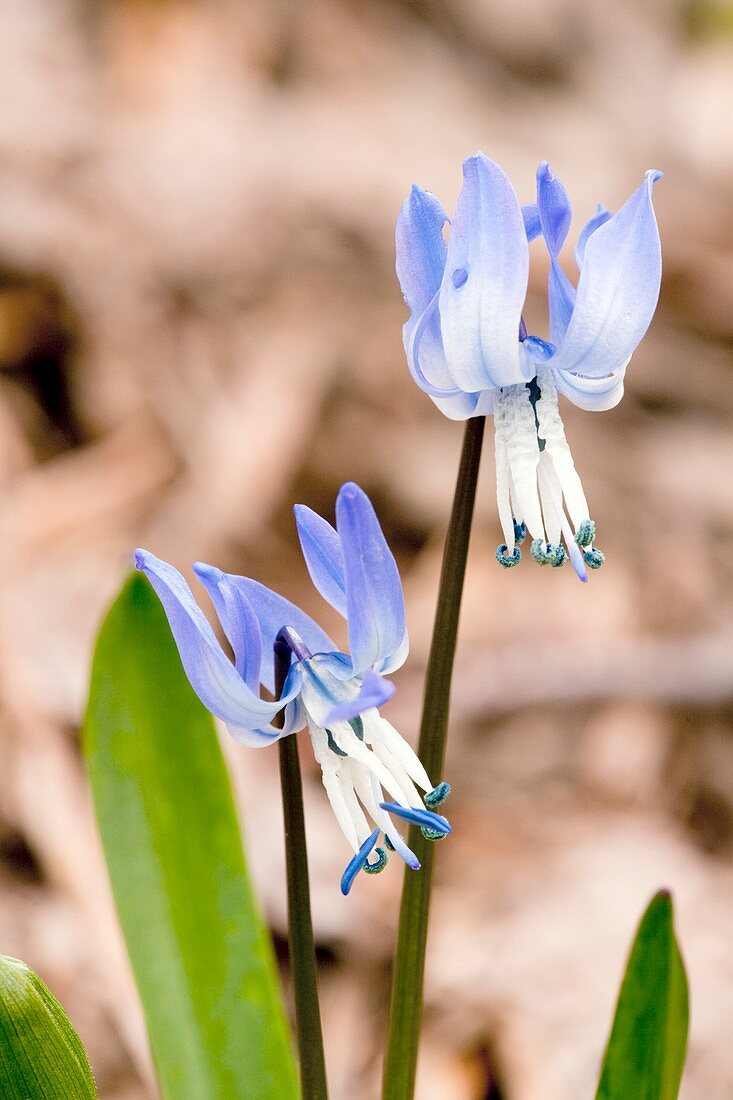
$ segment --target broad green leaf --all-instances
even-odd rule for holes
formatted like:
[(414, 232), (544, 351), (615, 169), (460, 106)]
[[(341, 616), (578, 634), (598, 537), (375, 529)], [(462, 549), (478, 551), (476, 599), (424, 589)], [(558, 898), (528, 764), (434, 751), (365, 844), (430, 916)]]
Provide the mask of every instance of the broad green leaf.
[(667, 891), (660, 891), (651, 901), (642, 919), (633, 944), (618, 999), (615, 1016), (604, 1059), (596, 1100), (677, 1100), (685, 1059), (688, 1024), (688, 989), (685, 971), (674, 931), (672, 899)]
[(97, 1094), (88, 1060), (80, 1040), (62, 1007), (36, 974), (20, 960), (0, 955), (0, 1096), (6, 1100), (95, 1100)]
[(136, 573), (127, 582), (102, 626), (95, 653), (85, 731), (85, 746), (96, 811), (119, 916), (145, 1012), (162, 1093), (170, 1100), (290, 1100), (297, 1096), (295, 1067), (278, 987), (272, 948), (248, 879), (230, 783), (212, 719), (189, 687), (162, 608), (147, 581)]

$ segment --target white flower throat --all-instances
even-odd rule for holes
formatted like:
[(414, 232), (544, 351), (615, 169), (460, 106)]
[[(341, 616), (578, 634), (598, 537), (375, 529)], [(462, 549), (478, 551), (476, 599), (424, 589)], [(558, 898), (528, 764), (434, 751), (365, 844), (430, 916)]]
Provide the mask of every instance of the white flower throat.
[(529, 531), (532, 557), (541, 565), (562, 566), (569, 557), (580, 580), (587, 580), (586, 568), (597, 569), (603, 564), (604, 556), (593, 544), (595, 529), (567, 441), (559, 411), (557, 394), (550, 366), (538, 365), (536, 378), (529, 382), (505, 387), (496, 396), (494, 410), (498, 509), (505, 541), (496, 551), (497, 561), (507, 569), (521, 560), (520, 546)]

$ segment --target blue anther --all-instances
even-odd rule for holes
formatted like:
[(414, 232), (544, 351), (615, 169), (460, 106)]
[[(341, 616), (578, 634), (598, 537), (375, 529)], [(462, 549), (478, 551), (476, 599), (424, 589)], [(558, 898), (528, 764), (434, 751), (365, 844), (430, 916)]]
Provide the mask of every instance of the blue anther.
[(451, 787), (447, 782), (443, 781), (430, 791), (426, 793), (423, 800), (428, 808), (432, 810), (443, 803), (447, 799), (451, 792)]
[(380, 803), (380, 807), (392, 814), (420, 827), (434, 828), (445, 834), (451, 832), (450, 823), (442, 816), (429, 810), (413, 807), (406, 807), (396, 803)]
[(518, 545), (522, 545), (526, 537), (527, 531), (526, 524), (522, 521), (520, 524), (514, 516), (513, 522), (515, 541)]
[(464, 267), (459, 267), (453, 271), (452, 277), (452, 281), (454, 288), (458, 289), (465, 285), (468, 278), (468, 272)]
[(590, 546), (595, 539), (596, 531), (596, 527), (595, 522), (591, 519), (586, 519), (580, 525), (575, 535), (575, 542), (582, 548)]
[(505, 568), (510, 568), (518, 564), (521, 559), (521, 551), (519, 547), (515, 546), (510, 554), (506, 544), (501, 544), (496, 551), (496, 561)]
[(361, 846), (358, 851), (352, 858), (343, 873), (340, 886), (342, 894), (346, 896), (349, 892), (357, 875), (364, 867), (365, 862), (376, 844), (381, 831), (377, 828), (373, 832)]
[(377, 874), (384, 870), (388, 861), (388, 856), (386, 851), (381, 847), (376, 847), (372, 853), (377, 857), (374, 862), (370, 862), (369, 859), (365, 860), (363, 866), (363, 870), (369, 874)]
[(431, 827), (422, 827), (420, 831), (426, 840), (433, 842), (445, 839), (446, 834)]
[(328, 746), (336, 755), (343, 757), (347, 757), (348, 753), (341, 749), (336, 742), (331, 731), (327, 728), (326, 730)]
[(385, 846), (388, 851), (393, 852), (395, 851), (395, 847), (392, 842), (386, 834), (385, 836)]
[(537, 538), (532, 541), (530, 548), (530, 552), (534, 560), (540, 565), (546, 565), (550, 562), (549, 545), (539, 538)]
[(599, 548), (593, 548), (593, 549), (584, 553), (584, 559), (588, 568), (595, 570), (601, 568), (605, 561), (605, 555)]
[(549, 564), (554, 568), (562, 567), (565, 563), (568, 556), (563, 546), (559, 544), (548, 544)]

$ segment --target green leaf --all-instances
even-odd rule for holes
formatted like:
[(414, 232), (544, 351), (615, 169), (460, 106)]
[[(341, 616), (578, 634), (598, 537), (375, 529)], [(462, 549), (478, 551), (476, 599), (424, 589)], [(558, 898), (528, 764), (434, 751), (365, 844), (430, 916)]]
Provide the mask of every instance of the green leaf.
[(688, 988), (684, 966), (674, 932), (672, 899), (668, 892), (660, 890), (651, 901), (642, 919), (633, 944), (619, 995), (615, 1016), (604, 1059), (596, 1100), (677, 1100), (685, 1059), (688, 1024)]
[(94, 1100), (97, 1094), (88, 1060), (80, 1040), (62, 1007), (36, 974), (20, 960), (0, 955), (0, 1096), (6, 1100)]
[(256, 906), (247, 874), (230, 782), (211, 717), (194, 694), (185, 675), (162, 608), (147, 581), (140, 574), (132, 574), (102, 625), (95, 653), (85, 731), (85, 747), (98, 820), (119, 916), (144, 1008), (163, 1095), (173, 1100), (290, 1100), (297, 1096), (296, 1073), (278, 985), (271, 943)]

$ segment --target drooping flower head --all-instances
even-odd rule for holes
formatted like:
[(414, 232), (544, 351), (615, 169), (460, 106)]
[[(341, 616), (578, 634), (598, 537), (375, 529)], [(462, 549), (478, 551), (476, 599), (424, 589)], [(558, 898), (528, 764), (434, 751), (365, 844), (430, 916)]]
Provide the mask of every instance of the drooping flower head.
[[(397, 274), (411, 314), (404, 328), (405, 351), (413, 379), (447, 416), (456, 420), (494, 413), (498, 509), (505, 541), (497, 550), (497, 560), (508, 569), (521, 559), (520, 545), (529, 530), (532, 555), (538, 563), (561, 566), (569, 555), (580, 580), (604, 563), (603, 553), (593, 545), (595, 529), (565, 436), (558, 406), (558, 393), (585, 410), (600, 411), (614, 407), (622, 397), (625, 368), (651, 321), (660, 292), (661, 248), (652, 202), (652, 186), (662, 173), (649, 171), (640, 187), (614, 216), (601, 206), (580, 233), (574, 253), (580, 276), (575, 287), (560, 265), (559, 254), (570, 228), (571, 209), (566, 190), (544, 162), (537, 171), (537, 202), (522, 208), (508, 178), (499, 166), (480, 153), (463, 163), (464, 180), (447, 244), (442, 233), (448, 217), (435, 196), (415, 186), (404, 203), (397, 224)], [(550, 255), (549, 291), (550, 341), (528, 335), (522, 313), (528, 283), (529, 241), (542, 234)]]
[[(211, 599), (235, 658), (228, 658), (180, 572), (142, 548), (136, 552), (136, 566), (147, 575), (163, 605), (187, 676), (203, 704), (225, 723), (232, 737), (252, 747), (268, 745), (307, 726), (326, 791), (339, 824), (354, 853), (342, 878), (341, 889), (346, 894), (360, 869), (375, 873), (386, 865), (387, 851), (375, 846), (383, 833), (387, 850), (395, 850), (413, 870), (421, 866), (392, 821), (393, 816), (419, 825), (428, 839), (438, 839), (451, 831), (447, 820), (433, 811), (450, 793), (446, 783), (434, 787), (413, 750), (377, 709), (392, 696), (395, 687), (383, 677), (402, 666), (409, 650), (400, 573), (368, 497), (356, 484), (346, 483), (339, 492), (336, 504), (336, 529), (306, 506), (295, 506), (296, 521), (303, 554), (313, 583), (327, 602), (348, 621), (349, 654), (343, 652), (305, 612), (255, 580), (226, 573), (199, 562), (192, 567)], [(290, 649), (291, 665), (279, 699), (270, 701), (260, 696), (261, 685), (271, 694), (275, 691), (274, 648), (276, 641)], [(283, 726), (272, 725), (278, 714)]]

